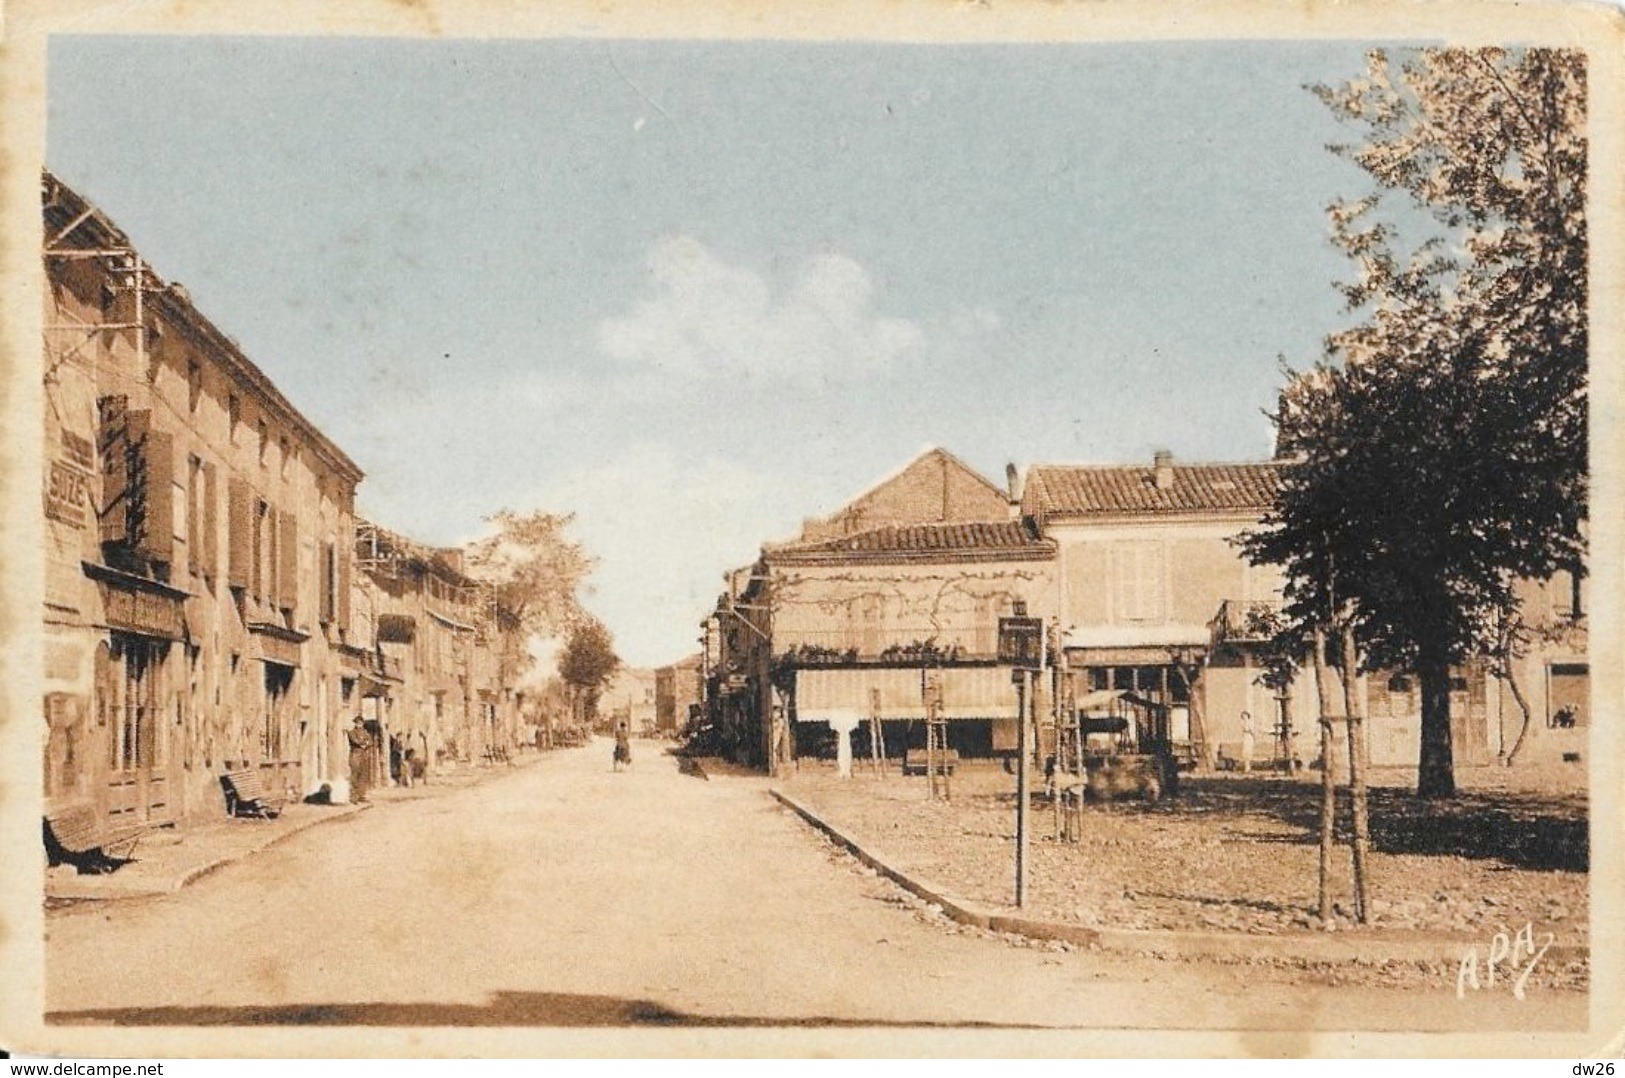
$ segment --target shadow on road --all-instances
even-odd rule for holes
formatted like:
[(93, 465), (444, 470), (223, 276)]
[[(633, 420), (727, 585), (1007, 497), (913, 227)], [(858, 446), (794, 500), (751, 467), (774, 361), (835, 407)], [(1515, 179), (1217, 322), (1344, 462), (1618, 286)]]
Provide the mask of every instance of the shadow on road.
[(173, 1026), (397, 1026), (494, 1027), (684, 1027), (929, 1027), (1030, 1029), (1042, 1027), (981, 1022), (903, 1022), (816, 1017), (806, 1018), (694, 1015), (649, 1001), (607, 996), (543, 992), (497, 992), (487, 1004), (415, 1003), (320, 1003), (265, 1006), (183, 1006), (115, 1008), (47, 1013), (47, 1025)]

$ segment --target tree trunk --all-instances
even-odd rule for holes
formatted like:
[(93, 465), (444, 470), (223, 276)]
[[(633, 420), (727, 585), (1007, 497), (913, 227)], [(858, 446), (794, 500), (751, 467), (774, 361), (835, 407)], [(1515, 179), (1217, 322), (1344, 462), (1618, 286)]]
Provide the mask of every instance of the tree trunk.
[(1528, 701), (1523, 694), (1515, 673), (1514, 632), (1512, 618), (1504, 615), (1502, 620), (1499, 644), (1501, 669), (1500, 678), (1506, 684), (1519, 708), (1522, 718), (1521, 725), (1513, 746), (1509, 752), (1502, 746), (1505, 766), (1514, 765), (1530, 730), (1532, 714)]
[(1340, 628), (1341, 654), (1345, 704), (1348, 720), (1349, 781), (1351, 794), (1353, 887), (1355, 915), (1358, 923), (1367, 923), (1369, 919), (1369, 887), (1368, 864), (1369, 837), (1368, 802), (1365, 774), (1366, 750), (1363, 703), (1359, 698), (1355, 674), (1358, 667), (1353, 629), (1346, 624)]
[(1449, 662), (1441, 655), (1423, 655), (1418, 659), (1417, 673), (1421, 691), (1421, 727), (1417, 795), (1426, 799), (1447, 799), (1455, 796), (1452, 740), (1449, 703)]
[(1318, 908), (1322, 921), (1329, 921), (1332, 916), (1331, 875), (1335, 819), (1335, 787), (1332, 727), (1332, 706), (1324, 629), (1317, 626), (1314, 631), (1313, 648), (1319, 710), (1322, 776), (1321, 781), (1321, 806), (1319, 826), (1319, 875)]
[(1207, 736), (1205, 716), (1197, 692), (1197, 682), (1202, 672), (1202, 666), (1193, 663), (1188, 672), (1184, 663), (1175, 663), (1173, 668), (1178, 676), (1186, 693), (1191, 738), (1203, 770), (1210, 773), (1213, 769), (1213, 748)]

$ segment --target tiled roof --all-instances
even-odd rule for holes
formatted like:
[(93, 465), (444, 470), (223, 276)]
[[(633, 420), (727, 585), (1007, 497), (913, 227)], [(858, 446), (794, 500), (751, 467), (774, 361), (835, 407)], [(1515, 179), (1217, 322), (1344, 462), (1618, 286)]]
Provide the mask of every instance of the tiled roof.
[(767, 549), (769, 556), (786, 555), (838, 556), (849, 554), (916, 554), (1019, 551), (1044, 552), (1053, 548), (1052, 541), (1039, 537), (1028, 522), (1011, 520), (988, 522), (950, 522), (886, 526), (835, 538), (786, 544)]
[(1272, 504), (1282, 466), (1276, 462), (1200, 464), (1171, 463), (1171, 484), (1159, 489), (1154, 465), (1121, 466), (1034, 465), (1029, 471), (1023, 494), (1024, 515), (1056, 516), (1112, 514), (1263, 511)]

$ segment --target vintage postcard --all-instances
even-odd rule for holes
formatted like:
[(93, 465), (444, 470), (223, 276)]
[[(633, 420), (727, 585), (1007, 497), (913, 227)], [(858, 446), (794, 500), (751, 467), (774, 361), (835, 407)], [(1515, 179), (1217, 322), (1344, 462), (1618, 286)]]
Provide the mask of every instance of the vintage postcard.
[(1621, 12), (1595, 4), (516, 4), (16, 4), (4, 12), (4, 677), (0, 1047), (69, 1056), (1144, 1055), (1565, 1056), (1620, 1050), (1620, 702)]

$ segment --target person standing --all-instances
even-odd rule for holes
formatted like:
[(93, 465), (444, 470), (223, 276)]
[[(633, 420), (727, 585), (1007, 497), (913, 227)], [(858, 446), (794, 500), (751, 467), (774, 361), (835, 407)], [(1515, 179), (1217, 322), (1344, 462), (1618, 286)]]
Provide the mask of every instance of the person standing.
[(367, 792), (371, 784), (372, 738), (365, 726), (363, 717), (359, 714), (354, 717), (352, 727), (346, 732), (349, 750), (350, 798), (351, 803), (364, 803), (367, 799)]
[(1243, 711), (1241, 717), (1241, 755), (1242, 769), (1244, 773), (1250, 773), (1254, 749), (1255, 735), (1254, 722), (1250, 711)]

